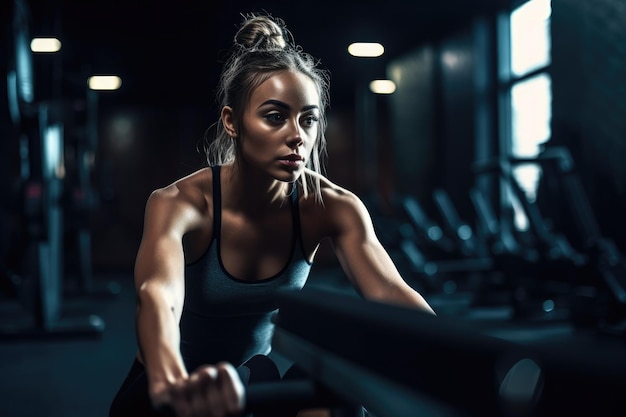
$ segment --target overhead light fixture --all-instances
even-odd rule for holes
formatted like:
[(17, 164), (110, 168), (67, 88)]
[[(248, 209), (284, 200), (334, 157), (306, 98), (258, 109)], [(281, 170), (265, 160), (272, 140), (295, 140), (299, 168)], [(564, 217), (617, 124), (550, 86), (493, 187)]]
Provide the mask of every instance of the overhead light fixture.
[(58, 52), (61, 48), (61, 43), (59, 39), (51, 37), (53, 38), (32, 38), (30, 45), (31, 51), (37, 53), (53, 53)]
[(349, 45), (348, 47), (348, 51), (352, 56), (359, 57), (378, 57), (384, 54), (384, 48), (382, 44), (378, 43), (357, 42)]
[(396, 84), (391, 80), (379, 80), (374, 80), (369, 83), (370, 91), (376, 94), (391, 94), (395, 92), (396, 88)]
[(116, 90), (121, 87), (122, 81), (119, 76), (109, 75), (96, 75), (88, 77), (88, 87), (93, 90)]

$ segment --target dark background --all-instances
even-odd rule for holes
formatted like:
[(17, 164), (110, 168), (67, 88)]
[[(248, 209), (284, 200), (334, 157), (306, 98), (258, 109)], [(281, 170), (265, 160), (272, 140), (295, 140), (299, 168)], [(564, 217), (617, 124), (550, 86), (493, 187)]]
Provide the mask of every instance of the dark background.
[[(358, 110), (355, 100), (359, 88), (372, 78), (387, 78), (387, 65), (396, 57), (470, 28), (474, 17), (490, 13), (507, 5), (506, 1), (489, 0), (473, 2), (390, 2), (383, 6), (375, 2), (321, 2), (302, 10), (289, 2), (224, 2), (208, 7), (196, 2), (165, 3), (148, 1), (131, 3), (62, 1), (31, 2), (33, 36), (55, 35), (64, 42), (59, 55), (34, 55), (37, 100), (75, 100), (84, 95), (81, 85), (88, 74), (119, 74), (124, 81), (120, 91), (99, 93), (99, 139), (94, 180), (103, 203), (94, 223), (94, 263), (104, 268), (127, 267), (132, 261), (137, 243), (145, 199), (151, 190), (166, 184), (198, 167), (203, 162), (195, 149), (206, 129), (217, 117), (213, 94), (221, 67), (220, 58), (230, 45), (242, 13), (267, 11), (286, 20), (298, 43), (332, 73), (330, 121), (328, 136), (330, 155), (328, 170), (333, 179), (358, 192), (362, 168), (355, 166), (361, 146), (355, 136), (365, 123), (355, 124)], [(377, 59), (358, 59), (347, 55), (347, 46), (353, 41), (379, 41), (386, 47), (386, 55)], [(393, 128), (387, 119), (381, 123), (381, 149), (386, 154), (393, 152), (390, 137)], [(17, 168), (15, 141), (4, 142), (15, 173)], [(110, 224), (97, 221), (102, 218), (109, 219), (112, 212), (116, 219)], [(377, 170), (392, 182), (386, 168)], [(11, 51), (10, 42), (4, 42), (7, 53)]]
[[(98, 139), (91, 179), (95, 199), (85, 215), (91, 238), (91, 263), (97, 284), (105, 287), (103, 297), (76, 297), (75, 286), (80, 286), (78, 246), (69, 230), (64, 240), (63, 315), (98, 313), (107, 323), (106, 331), (98, 340), (38, 337), (34, 340), (0, 341), (1, 363), (6, 375), (0, 393), (0, 414), (6, 417), (103, 415), (134, 350), (132, 268), (141, 233), (144, 204), (149, 193), (204, 165), (197, 146), (217, 116), (213, 93), (221, 67), (218, 59), (230, 45), (242, 13), (265, 10), (286, 20), (298, 43), (331, 71), (331, 107), (328, 114), (329, 177), (366, 198), (383, 239), (409, 281), (421, 288), (423, 282), (408, 269), (397, 245), (403, 216), (394, 204), (397, 194), (416, 196), (433, 216), (432, 191), (446, 189), (462, 217), (471, 223), (475, 215), (467, 195), (477, 181), (471, 169), (481, 149), (491, 156), (501, 151), (498, 133), (505, 123), (497, 113), (497, 15), (523, 3), (516, 0), (362, 1), (296, 3), (284, 1), (199, 2), (30, 0), (31, 36), (55, 36), (63, 41), (60, 54), (33, 56), (36, 102), (64, 102), (71, 110), (66, 132), (83, 128), (85, 108), (85, 79), (88, 74), (119, 74), (124, 82), (118, 91), (97, 93)], [(569, 149), (602, 234), (613, 241), (620, 251), (626, 250), (626, 103), (626, 4), (621, 0), (552, 0), (551, 26), (552, 134), (547, 146), (564, 146)], [(19, 185), (19, 134), (9, 115), (6, 82), (0, 83), (0, 185), (2, 189), (2, 261), (7, 264), (17, 264), (25, 231), (21, 222), (24, 211)], [(311, 281), (348, 291), (329, 249), (322, 247)], [(562, 197), (552, 193), (542, 199), (557, 230), (569, 236), (577, 228)], [(369, 79), (391, 77), (397, 69), (411, 74), (394, 96), (368, 97), (362, 90)], [(12, 1), (2, 2), (1, 73), (6, 74), (13, 64)], [(347, 45), (354, 41), (379, 41), (387, 48), (383, 58), (359, 59), (348, 56)], [(2, 323), (11, 325), (22, 321), (13, 307), (15, 295), (3, 276)], [(429, 297), (443, 315), (456, 310), (437, 293)], [(463, 58), (453, 69), (441, 66), (442, 55), (452, 52)], [(65, 209), (68, 228), (79, 216), (69, 204)], [(524, 332), (528, 340), (539, 340), (540, 332)], [(606, 284), (593, 278), (591, 284), (604, 289)], [(68, 153), (66, 162), (70, 168), (73, 155)]]
[[(495, 14), (521, 2), (504, 0), (456, 1), (438, 2), (353, 2), (319, 3), (303, 12), (288, 2), (230, 2), (209, 7), (193, 2), (166, 3), (142, 1), (124, 4), (112, 2), (32, 1), (32, 36), (56, 36), (64, 42), (59, 55), (34, 55), (36, 101), (84, 99), (82, 88), (87, 74), (119, 74), (124, 81), (121, 90), (98, 94), (98, 147), (93, 175), (101, 202), (94, 219), (94, 262), (102, 268), (126, 268), (132, 262), (141, 224), (143, 205), (149, 192), (197, 168), (203, 161), (196, 148), (206, 129), (217, 117), (213, 95), (224, 50), (229, 47), (241, 13), (265, 10), (288, 21), (298, 43), (311, 53), (332, 73), (328, 173), (334, 180), (360, 193), (381, 193), (384, 197), (397, 190), (422, 197), (427, 208), (433, 188), (446, 187), (466, 219), (471, 217), (465, 195), (475, 180), (469, 170), (479, 141), (488, 142), (495, 154), (498, 145), (495, 133), (486, 138), (476, 136), (478, 92), (475, 79), (477, 71), (491, 71), (498, 54), (493, 50), (480, 56), (476, 44), (480, 24), (493, 37)], [(576, 2), (553, 1), (551, 67), (553, 98), (550, 144), (568, 146), (604, 231), (624, 247), (622, 210), (624, 198), (622, 82), (620, 76), (624, 66), (623, 31), (620, 24), (624, 11), (620, 1)], [(355, 100), (367, 80), (389, 77), (390, 67), (401, 67), (415, 57), (430, 55), (414, 68), (421, 76), (409, 92), (378, 98), (379, 117), (374, 124), (360, 116), (361, 102)], [(6, 109), (1, 119), (6, 138), (3, 142), (3, 180), (10, 182), (19, 169), (15, 136)], [(383, 58), (351, 58), (345, 51), (351, 41), (381, 41), (387, 50)], [(364, 147), (362, 136), (373, 128), (378, 160), (365, 171), (359, 158)], [(437, 59), (450, 50), (467, 58), (451, 72), (443, 73)], [(13, 48), (10, 41), (11, 2), (4, 3), (4, 54), (9, 57)], [(403, 171), (403, 161), (393, 160), (401, 154), (415, 162), (410, 171)], [(495, 132), (499, 128), (496, 115), (490, 121)], [(492, 38), (486, 48), (495, 48)]]

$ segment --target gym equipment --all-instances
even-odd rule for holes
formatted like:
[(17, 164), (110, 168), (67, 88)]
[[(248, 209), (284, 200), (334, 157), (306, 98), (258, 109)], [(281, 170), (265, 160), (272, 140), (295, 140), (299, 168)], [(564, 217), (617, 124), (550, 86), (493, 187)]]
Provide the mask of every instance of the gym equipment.
[(36, 101), (34, 75), (30, 45), (30, 12), (27, 4), (21, 0), (15, 0), (13, 24), (14, 50), (14, 62), (7, 76), (11, 116), (17, 131), (20, 143), (23, 222), (26, 227), (26, 241), (22, 256), (22, 268), (18, 273), (22, 281), (30, 284), (27, 306), (31, 316), (23, 322), (17, 320), (7, 324), (0, 330), (0, 337), (7, 338), (71, 335), (99, 335), (104, 329), (104, 322), (97, 314), (83, 317), (62, 318), (63, 288), (62, 284), (63, 266), (63, 208), (61, 202), (63, 187), (63, 145), (64, 135), (61, 103), (53, 101)]
[(98, 96), (96, 92), (85, 87), (84, 82), (86, 75), (72, 82), (70, 87), (76, 87), (78, 91), (72, 91), (76, 97), (67, 107), (71, 107), (66, 113), (66, 141), (65, 145), (66, 151), (64, 189), (64, 206), (68, 219), (65, 225), (65, 235), (74, 252), (71, 256), (66, 253), (66, 261), (72, 269), (77, 295), (84, 296), (109, 297), (118, 295), (121, 289), (117, 282), (99, 283), (94, 281), (92, 266), (92, 256), (91, 215), (98, 202), (98, 193), (93, 184), (93, 172), (96, 158), (98, 138), (97, 126)]
[(585, 255), (574, 248), (563, 234), (553, 230), (546, 221), (540, 210), (537, 202), (529, 199), (513, 175), (513, 166), (541, 161), (540, 159), (518, 158), (512, 157), (500, 158), (474, 163), (474, 171), (476, 175), (497, 175), (503, 182), (506, 188), (519, 203), (528, 221), (531, 239), (530, 243), (538, 255), (538, 262), (542, 263), (545, 268), (547, 263), (556, 264), (557, 268), (569, 272), (583, 266), (587, 261)]
[[(404, 197), (403, 206), (411, 222), (401, 226), (404, 231), (401, 243), (404, 257), (408, 260), (412, 273), (424, 283), (425, 294), (442, 294), (447, 297), (457, 294), (465, 298), (475, 299), (482, 286), (489, 286), (491, 291), (495, 287), (490, 284), (495, 267), (493, 259), (490, 255), (482, 236), (475, 234), (471, 225), (461, 219), (449, 195), (442, 189), (436, 189), (433, 194), (434, 201), (443, 221), (441, 225), (427, 215), (414, 198)], [(414, 229), (425, 231), (422, 235), (436, 236), (439, 242), (445, 242), (445, 250), (432, 251), (424, 250), (424, 239), (417, 238)], [(504, 303), (499, 298), (495, 301), (491, 295), (489, 303)], [(425, 242), (427, 247), (433, 242)]]
[(445, 291), (451, 281), (443, 282), (441, 278), (442, 274), (448, 274), (461, 270), (465, 272), (473, 270), (485, 270), (483, 259), (477, 261), (466, 259), (461, 255), (461, 250), (454, 239), (449, 237), (442, 226), (428, 215), (416, 198), (410, 195), (404, 195), (399, 200), (399, 205), (407, 220), (399, 225), (400, 235), (400, 247), (404, 258), (409, 264), (410, 273), (416, 275), (422, 284), (425, 293), (435, 293)]
[[(432, 254), (428, 256), (429, 261), (436, 263), (441, 267), (433, 267), (433, 271), (458, 272), (464, 273), (470, 271), (486, 271), (492, 268), (489, 245), (485, 231), (489, 234), (489, 239), (494, 239), (500, 235), (496, 218), (489, 212), (489, 220), (485, 216), (478, 218), (479, 231), (475, 232), (470, 224), (462, 219), (456, 209), (449, 195), (444, 189), (439, 188), (433, 191), (433, 200), (443, 219), (443, 225), (439, 225), (436, 221), (426, 215), (415, 198), (408, 196), (403, 199), (403, 206), (412, 224), (416, 229), (424, 231), (427, 236), (438, 242), (445, 242), (441, 245), (445, 250), (445, 256), (438, 254)], [(481, 199), (484, 209), (488, 209), (483, 199)], [(423, 242), (416, 240), (416, 244), (421, 247)], [(409, 233), (405, 233), (406, 237), (410, 237)]]
[(590, 273), (596, 285), (601, 282), (600, 286), (607, 290), (610, 295), (608, 300), (599, 296), (596, 303), (601, 304), (608, 303), (604, 317), (599, 317), (603, 329), (610, 332), (616, 331), (626, 336), (626, 260), (615, 244), (613, 240), (603, 235), (596, 216), (575, 168), (575, 164), (569, 150), (564, 147), (551, 147), (542, 152), (533, 162), (540, 165), (548, 175), (555, 179), (554, 183), (559, 189), (564, 198), (565, 207), (571, 216), (575, 227), (574, 234), (576, 238), (576, 244), (585, 254), (588, 266), (586, 272)]
[(449, 194), (442, 188), (434, 189), (433, 198), (444, 222), (444, 226), (448, 233), (453, 236), (459, 249), (461, 256), (468, 258), (483, 258), (488, 256), (487, 251), (481, 241), (477, 239), (472, 226), (467, 222), (462, 219), (455, 207)]
[(481, 190), (475, 187), (470, 190), (470, 197), (477, 219), (477, 236), (484, 242), (487, 252), (490, 256), (498, 258), (507, 257), (507, 265), (509, 260), (520, 259), (524, 262), (535, 262), (538, 256), (535, 248), (529, 247), (522, 247), (512, 234), (508, 228), (501, 227), (501, 224)]
[[(443, 226), (428, 216), (427, 216), (415, 198), (408, 196), (404, 198), (402, 204), (413, 226), (418, 230), (422, 231), (421, 235), (428, 237), (429, 241), (417, 238), (411, 233), (405, 233), (402, 244), (405, 254), (411, 261), (415, 272), (431, 277), (438, 275), (460, 275), (477, 272), (484, 273), (493, 270), (494, 266), (493, 261), (485, 245), (474, 232), (472, 226), (461, 219), (448, 194), (442, 189), (436, 189), (433, 194), (435, 203), (439, 210), (443, 219)], [(437, 246), (438, 251), (428, 251), (428, 246)]]
[[(532, 158), (513, 157), (497, 158), (476, 164), (475, 171), (478, 175), (498, 175), (519, 201), (529, 222), (531, 242), (533, 246), (524, 248), (524, 242), (515, 244), (513, 238), (504, 234), (504, 227), (492, 233), (493, 248), (505, 248), (502, 252), (492, 252), (496, 257), (507, 253), (510, 261), (517, 254), (524, 253), (522, 266), (540, 277), (567, 283), (574, 289), (582, 289), (579, 293), (574, 292), (573, 300), (576, 316), (598, 315), (593, 320), (608, 331), (626, 334), (626, 262), (612, 240), (602, 235), (595, 215), (576, 171), (574, 162), (568, 149), (564, 147), (548, 147), (537, 156)], [(530, 201), (512, 175), (512, 168), (524, 164), (532, 164), (541, 166), (549, 188), (546, 192), (562, 195), (566, 213), (558, 212), (555, 216), (571, 215), (575, 230), (567, 237), (549, 225), (540, 209), (538, 201)], [(495, 223), (484, 202), (480, 200), (479, 192), (474, 191), (476, 206), (485, 223)], [(585, 298), (594, 297), (593, 301), (582, 301), (587, 311), (580, 311), (579, 297)], [(569, 243), (573, 236), (578, 239), (575, 244)], [(610, 297), (602, 296), (607, 291)], [(500, 239), (494, 238), (499, 234)]]
[(445, 235), (442, 227), (428, 215), (418, 200), (414, 196), (408, 195), (403, 195), (400, 200), (400, 204), (407, 217), (410, 225), (412, 225), (416, 233), (415, 238), (417, 245), (434, 257), (450, 257), (456, 255), (456, 248), (454, 243), (449, 237)]
[(339, 398), (338, 398), (320, 384), (310, 379), (297, 379), (272, 382), (266, 382), (250, 384), (246, 391), (246, 399), (245, 412), (275, 411), (276, 409), (291, 408), (311, 408), (318, 407), (335, 408), (343, 405)]
[[(291, 409), (328, 408), (336, 411), (333, 415), (340, 417), (365, 417), (361, 407), (351, 406), (339, 396), (315, 380), (307, 378), (285, 380), (251, 383), (246, 387), (245, 405), (243, 415), (247, 415), (251, 413), (259, 413), (266, 415), (265, 413), (278, 412)], [(169, 407), (162, 407), (158, 413), (164, 417), (176, 417), (175, 412)]]
[(274, 349), (294, 361), (315, 380), (350, 402), (362, 405), (377, 417), (450, 416), (550, 416), (557, 415), (580, 416), (607, 416), (624, 415), (626, 408), (623, 393), (626, 388), (626, 358), (622, 349), (599, 352), (591, 346), (567, 345), (566, 349), (545, 345), (517, 342), (497, 336), (495, 331), (479, 330), (467, 322), (429, 315), (413, 309), (379, 303), (322, 289), (307, 288), (298, 292), (286, 292), (281, 295), (273, 343)]
[[(470, 291), (473, 305), (499, 305), (512, 307), (511, 318), (518, 320), (568, 320), (570, 304), (577, 295), (582, 278), (588, 268), (589, 254), (573, 246), (565, 235), (554, 230), (544, 218), (536, 201), (530, 201), (512, 174), (513, 165), (530, 161), (511, 158), (496, 158), (475, 164), (474, 171), (477, 176), (488, 175), (497, 177), (503, 186), (508, 197), (516, 200), (528, 219), (530, 228), (527, 232), (518, 231), (496, 216), (479, 188), (470, 189), (469, 195), (476, 217), (474, 227), (462, 219), (447, 192), (442, 189), (436, 189), (433, 194), (434, 201), (443, 221), (441, 226), (427, 216), (415, 199), (409, 196), (402, 201), (403, 207), (413, 227), (403, 234), (401, 245), (404, 256), (409, 262), (411, 269), (426, 285), (427, 292), (449, 294), (465, 290)], [(445, 237), (450, 244), (446, 251), (427, 251), (435, 242), (424, 239), (430, 230), (438, 230), (437, 236)], [(417, 229), (422, 233), (412, 233)]]

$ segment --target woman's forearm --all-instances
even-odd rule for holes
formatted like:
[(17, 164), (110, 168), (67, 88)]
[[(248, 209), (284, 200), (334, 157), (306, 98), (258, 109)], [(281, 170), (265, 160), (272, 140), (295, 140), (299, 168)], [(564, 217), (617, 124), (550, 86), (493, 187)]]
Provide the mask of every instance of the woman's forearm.
[(180, 340), (179, 321), (180, 313), (175, 310), (174, 303), (170, 302), (163, 289), (156, 286), (145, 286), (139, 289), (136, 321), (137, 329), (137, 335), (140, 353), (146, 369), (150, 385), (171, 383), (187, 376), (187, 372), (180, 351)]

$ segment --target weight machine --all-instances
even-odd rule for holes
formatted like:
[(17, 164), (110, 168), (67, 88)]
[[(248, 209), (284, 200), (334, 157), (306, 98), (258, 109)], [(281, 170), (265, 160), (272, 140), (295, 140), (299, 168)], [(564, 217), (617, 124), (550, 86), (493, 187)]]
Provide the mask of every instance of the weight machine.
[(13, 33), (13, 61), (7, 77), (9, 107), (20, 150), (20, 186), (17, 198), (21, 213), (19, 213), (23, 246), (18, 252), (17, 271), (11, 271), (17, 276), (21, 302), (29, 314), (3, 324), (0, 330), (0, 338), (36, 337), (68, 335), (97, 336), (105, 329), (104, 321), (98, 316), (93, 314), (77, 317), (63, 317), (63, 261), (64, 257), (63, 236), (64, 225), (63, 206), (64, 167), (63, 163), (64, 141), (63, 105), (55, 100), (41, 101), (36, 97), (34, 68), (30, 48), (30, 10), (26, 1), (14, 0)]
[[(626, 300), (626, 262), (612, 239), (602, 234), (595, 214), (576, 170), (573, 158), (566, 147), (549, 147), (536, 157), (528, 158), (510, 156), (477, 163), (474, 168), (477, 175), (495, 175), (507, 185), (528, 219), (529, 232), (524, 239), (517, 239), (509, 232), (497, 227), (497, 221), (478, 191), (472, 193), (479, 216), (487, 231), (493, 248), (508, 249), (491, 252), (495, 258), (506, 254), (509, 259), (514, 255), (522, 254), (523, 264), (544, 288), (551, 282), (567, 283), (570, 315), (576, 321), (593, 323), (608, 331), (625, 334)], [(556, 216), (570, 215), (575, 228), (574, 233), (567, 237), (551, 225), (540, 208), (539, 202), (528, 199), (513, 175), (513, 168), (524, 164), (534, 164), (542, 169), (548, 193), (562, 195), (566, 212), (552, 213)]]

